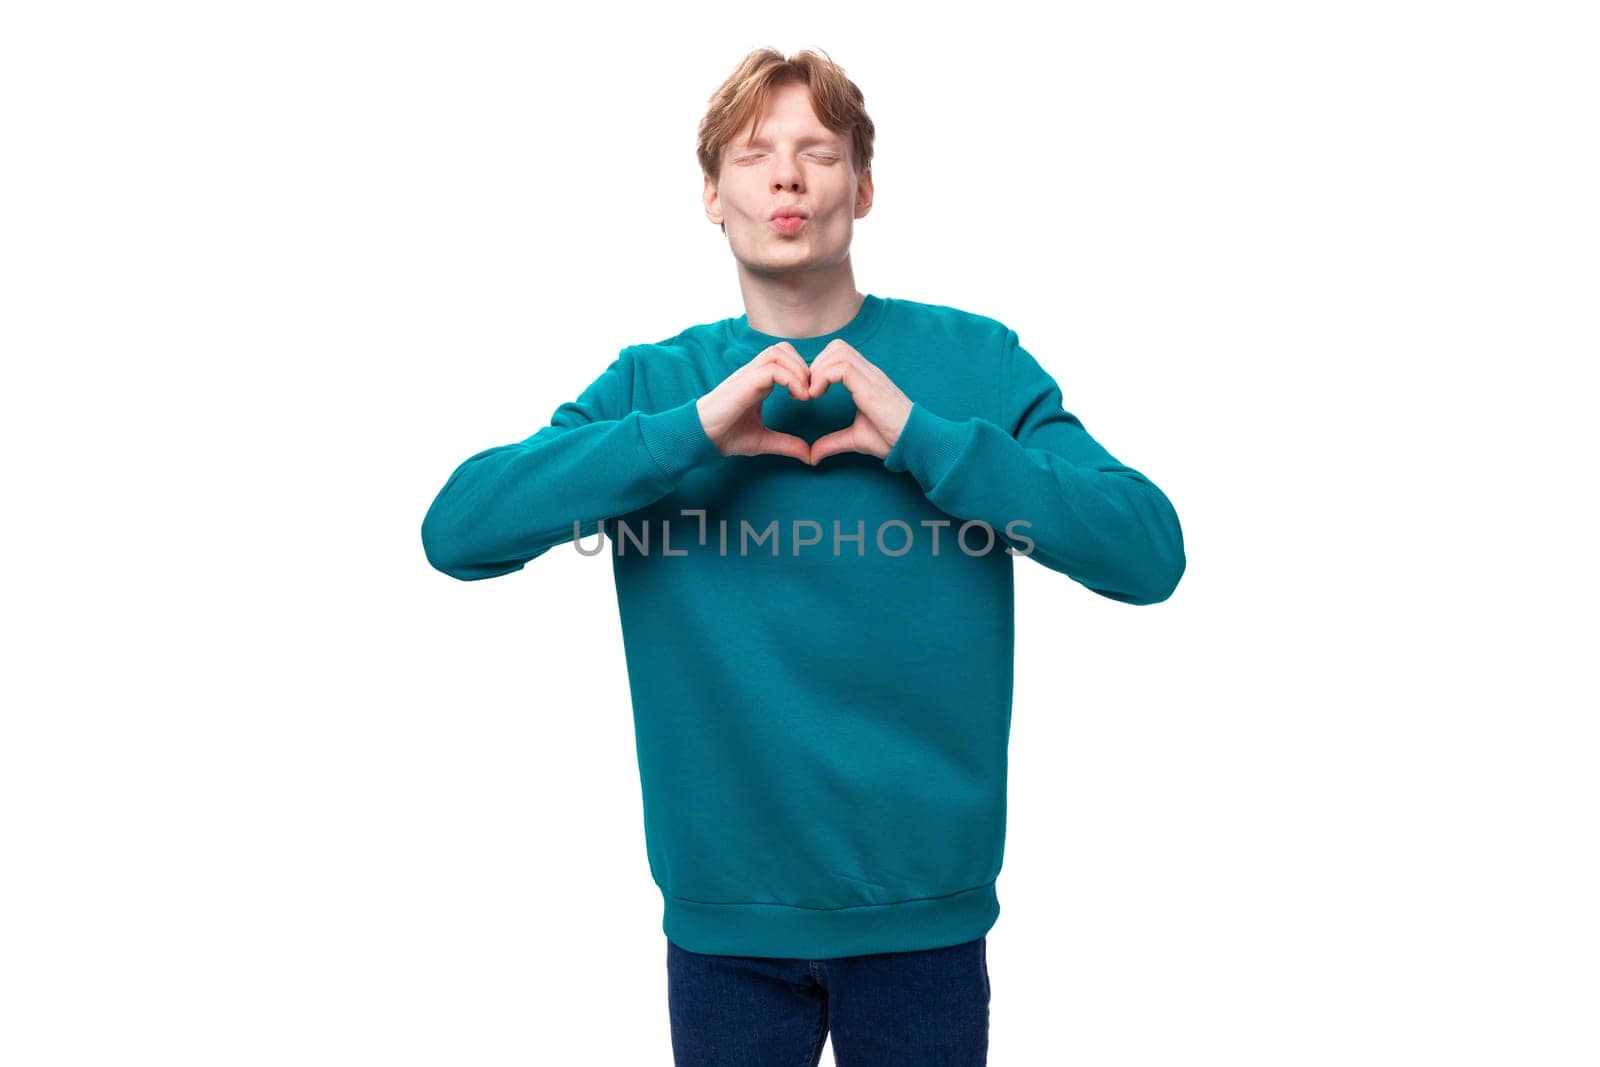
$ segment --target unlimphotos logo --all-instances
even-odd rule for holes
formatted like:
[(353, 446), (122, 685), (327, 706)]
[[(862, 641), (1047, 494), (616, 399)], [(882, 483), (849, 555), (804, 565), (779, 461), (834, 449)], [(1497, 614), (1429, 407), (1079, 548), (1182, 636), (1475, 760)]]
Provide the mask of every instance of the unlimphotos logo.
[[(598, 536), (592, 549), (582, 545), (582, 523), (574, 520), (572, 544), (581, 555), (592, 556), (602, 553), (607, 540), (612, 540), (617, 555), (655, 555), (652, 528), (659, 529), (659, 554), (665, 556), (689, 556), (689, 549), (672, 547), (673, 529), (670, 520), (640, 520), (640, 531), (624, 520), (607, 519), (598, 521)], [(987, 521), (969, 519), (958, 526), (953, 538), (962, 553), (971, 556), (988, 555), (1000, 539), (1007, 554), (1030, 555), (1035, 542), (1017, 530), (1033, 525), (1028, 520), (1014, 519), (1006, 524), (1003, 539)], [(890, 557), (906, 556), (916, 543), (916, 530), (905, 520), (891, 519), (878, 524), (872, 540), (877, 552)], [(780, 522), (775, 518), (759, 530), (744, 518), (735, 536), (738, 556), (746, 556), (767, 546), (773, 558), (781, 555)], [(790, 521), (790, 555), (799, 556), (803, 549), (812, 549), (824, 542), (823, 524), (804, 518)], [(857, 520), (855, 533), (844, 533), (838, 519), (832, 519), (831, 556), (845, 555), (844, 543), (854, 543), (857, 558), (866, 555), (867, 538), (864, 520)], [(705, 509), (680, 509), (679, 515), (698, 517), (697, 529), (689, 537), (700, 547), (708, 546), (708, 524)], [(922, 519), (918, 525), (932, 530), (931, 555), (940, 556), (940, 530), (955, 523), (949, 519)], [(721, 556), (731, 552), (727, 519), (717, 522), (716, 548)], [(616, 529), (608, 538), (608, 524)], [(679, 545), (686, 543), (680, 532)], [(820, 549), (806, 554), (822, 554)]]

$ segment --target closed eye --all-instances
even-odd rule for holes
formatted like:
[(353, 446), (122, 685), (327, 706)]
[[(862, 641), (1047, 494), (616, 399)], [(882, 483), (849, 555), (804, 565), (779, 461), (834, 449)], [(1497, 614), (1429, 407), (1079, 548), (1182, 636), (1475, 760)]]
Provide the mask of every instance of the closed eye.
[[(814, 155), (810, 157), (824, 163), (831, 163), (838, 162), (840, 157), (833, 155)], [(735, 162), (738, 164), (744, 164), (758, 161), (763, 158), (763, 155), (752, 155), (739, 158)]]

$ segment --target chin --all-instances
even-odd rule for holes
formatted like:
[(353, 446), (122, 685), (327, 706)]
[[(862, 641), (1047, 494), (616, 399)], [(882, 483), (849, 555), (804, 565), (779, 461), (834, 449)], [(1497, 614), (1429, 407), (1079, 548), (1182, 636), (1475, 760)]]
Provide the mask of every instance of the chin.
[(752, 268), (765, 268), (779, 270), (811, 265), (820, 259), (816, 249), (808, 245), (788, 247), (759, 244), (754, 248), (747, 251), (739, 248), (734, 249), (736, 257)]

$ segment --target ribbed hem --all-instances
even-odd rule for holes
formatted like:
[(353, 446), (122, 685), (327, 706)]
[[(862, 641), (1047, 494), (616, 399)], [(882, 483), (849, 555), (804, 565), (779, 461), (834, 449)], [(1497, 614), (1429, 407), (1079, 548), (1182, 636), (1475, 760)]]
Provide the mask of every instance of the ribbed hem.
[(696, 399), (691, 399), (677, 406), (660, 412), (644, 414), (639, 417), (639, 430), (645, 447), (667, 478), (675, 482), (695, 467), (723, 458), (715, 444), (707, 434), (698, 413)]
[(938, 416), (919, 403), (914, 403), (898, 438), (884, 459), (885, 468), (895, 472), (910, 471), (925, 491), (931, 491), (955, 463), (968, 442), (971, 428), (965, 423)]
[(988, 933), (1000, 913), (994, 882), (950, 895), (885, 904), (829, 909), (815, 909), (763, 903), (717, 904), (687, 900), (664, 893), (663, 931), (670, 940), (685, 950), (706, 954), (812, 959), (939, 948), (974, 940)]

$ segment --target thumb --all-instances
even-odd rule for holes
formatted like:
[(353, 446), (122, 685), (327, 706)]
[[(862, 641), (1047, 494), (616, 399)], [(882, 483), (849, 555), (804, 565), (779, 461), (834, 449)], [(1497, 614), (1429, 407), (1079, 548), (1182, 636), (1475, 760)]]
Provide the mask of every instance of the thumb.
[(810, 445), (803, 439), (793, 435), (767, 430), (761, 434), (756, 444), (758, 454), (771, 454), (787, 456), (806, 463), (810, 462)]
[(840, 430), (829, 433), (819, 438), (811, 444), (809, 461), (813, 466), (829, 456), (842, 452), (861, 451), (856, 444), (856, 432), (860, 424), (859, 420)]

